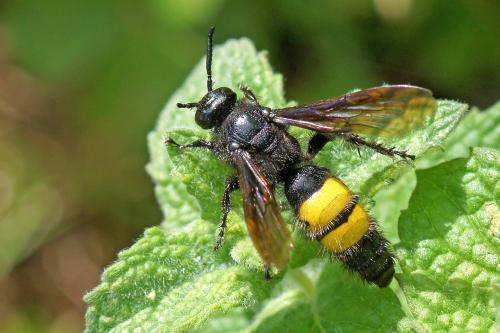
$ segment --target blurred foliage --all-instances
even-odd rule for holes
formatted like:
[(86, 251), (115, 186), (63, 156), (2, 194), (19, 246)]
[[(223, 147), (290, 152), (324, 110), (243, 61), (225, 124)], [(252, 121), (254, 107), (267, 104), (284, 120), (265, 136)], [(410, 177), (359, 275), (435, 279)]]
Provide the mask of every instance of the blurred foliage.
[(146, 226), (158, 223), (161, 219), (144, 166), (147, 160), (145, 137), (168, 96), (177, 88), (203, 53), (207, 26), (217, 25), (216, 44), (231, 37), (249, 36), (258, 48), (269, 50), (272, 66), (285, 75), (287, 95), (292, 99), (303, 102), (343, 93), (355, 87), (361, 88), (382, 83), (413, 83), (433, 89), (436, 96), (457, 99), (484, 108), (496, 102), (500, 88), (500, 46), (498, 42), (500, 3), (492, 1), (433, 1), (429, 0), (317, 1), (311, 6), (298, 1), (147, 0), (143, 1), (51, 0), (2, 0), (0, 4), (0, 242), (0, 313), (1, 331), (10, 332), (22, 331), (81, 332), (85, 307), (81, 299), (83, 292), (96, 285), (102, 266), (111, 262), (119, 249), (133, 242)]

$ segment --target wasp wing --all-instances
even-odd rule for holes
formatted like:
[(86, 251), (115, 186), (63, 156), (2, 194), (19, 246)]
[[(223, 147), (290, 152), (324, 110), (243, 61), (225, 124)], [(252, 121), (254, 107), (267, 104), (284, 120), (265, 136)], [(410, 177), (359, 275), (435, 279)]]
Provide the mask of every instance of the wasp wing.
[(372, 88), (358, 91), (334, 98), (306, 105), (274, 110), (276, 123), (295, 126), (326, 133), (341, 132), (353, 132), (371, 135), (394, 136), (402, 135), (420, 127), (433, 116), (437, 107), (436, 101), (429, 90), (419, 87), (407, 85), (392, 85)]
[(262, 173), (252, 160), (250, 154), (245, 151), (238, 151), (234, 156), (239, 175), (239, 182), (241, 191), (243, 198), (245, 221), (250, 235), (254, 245), (263, 260), (266, 267), (274, 266), (279, 269), (283, 268), (287, 264), (292, 246), (292, 242), (289, 230), (284, 222), (271, 188), (268, 182)]

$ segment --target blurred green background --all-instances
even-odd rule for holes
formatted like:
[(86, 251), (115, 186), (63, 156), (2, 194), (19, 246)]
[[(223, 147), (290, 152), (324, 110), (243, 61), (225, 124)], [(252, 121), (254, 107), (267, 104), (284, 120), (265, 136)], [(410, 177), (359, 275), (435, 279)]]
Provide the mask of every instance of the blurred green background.
[(0, 332), (78, 332), (82, 330), (85, 306), (81, 298), (84, 292), (97, 285), (102, 268), (114, 260), (118, 251), (132, 243), (146, 228), (163, 220), (155, 202), (151, 183), (143, 168), (147, 161), (146, 137), (164, 103), (205, 52), (206, 34), (209, 25), (216, 24), (215, 43), (219, 44), (229, 38), (248, 36), (258, 48), (267, 50), (275, 70), (284, 73), (288, 98), (302, 102), (338, 95), (350, 90), (388, 83), (411, 83), (431, 88), (437, 97), (457, 99), (485, 109), (500, 97), (500, 1), (421, 0), (305, 1), (151, 0), (142, 1), (52, 0), (0, 1)]

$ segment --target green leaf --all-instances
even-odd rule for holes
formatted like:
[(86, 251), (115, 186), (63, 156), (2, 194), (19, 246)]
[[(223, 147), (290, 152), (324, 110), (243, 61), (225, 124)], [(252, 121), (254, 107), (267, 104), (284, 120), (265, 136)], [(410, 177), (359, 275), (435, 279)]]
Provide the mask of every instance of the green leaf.
[[(446, 139), (440, 147), (431, 148), (418, 159), (416, 164), (417, 168), (422, 169), (431, 167), (458, 157), (469, 157), (471, 147), (487, 147), (500, 149), (500, 126), (500, 101), (485, 111), (480, 111), (475, 108), (468, 112), (464, 118), (460, 121), (457, 127)], [(406, 209), (411, 195), (416, 185), (416, 177), (413, 168), (392, 184), (384, 188), (374, 195), (373, 199), (377, 203), (372, 210), (372, 214), (380, 221), (384, 221), (382, 228), (390, 241), (394, 244), (400, 241), (397, 232), (397, 222), (399, 218), (401, 210)]]
[[(162, 226), (148, 230), (142, 239), (119, 255), (118, 261), (105, 271), (100, 285), (84, 298), (89, 305), (86, 321), (88, 332), (118, 331), (183, 331), (202, 327), (204, 322), (232, 311), (245, 329), (271, 330), (273, 326), (288, 321), (288, 328), (302, 327), (297, 320), (303, 320), (311, 329), (322, 328), (328, 331), (336, 327), (349, 331), (373, 331), (377, 327), (393, 331), (403, 315), (394, 292), (363, 285), (355, 276), (346, 273), (336, 264), (328, 264), (317, 243), (306, 240), (297, 229), (294, 233), (295, 248), (290, 263), (290, 270), (275, 275), (271, 282), (264, 282), (260, 260), (248, 237), (243, 219), (239, 191), (232, 195), (233, 209), (229, 217), (226, 239), (221, 250), (215, 254), (212, 250), (220, 217), (220, 199), (225, 178), (235, 174), (233, 170), (202, 149), (181, 152), (174, 147), (165, 147), (164, 140), (167, 135), (182, 143), (209, 137), (209, 132), (200, 130), (194, 123), (194, 111), (177, 109), (174, 103), (198, 101), (205, 93), (207, 86), (203, 59), (195, 68), (181, 88), (172, 96), (159, 118), (156, 129), (148, 136), (151, 159), (147, 169), (154, 181), (157, 198), (165, 217)], [(250, 41), (243, 39), (229, 41), (214, 50), (213, 74), (217, 86), (228, 86), (236, 90), (239, 83), (244, 83), (254, 91), (262, 104), (272, 107), (290, 105), (284, 98), (282, 78), (271, 69), (264, 54), (256, 52)], [(340, 142), (330, 143), (316, 161), (341, 176), (348, 185), (367, 199), (385, 185), (394, 181), (412, 166), (408, 163), (377, 154), (362, 148), (359, 155), (350, 147)], [(456, 102), (440, 101), (435, 120), (423, 128), (396, 142), (386, 141), (415, 154), (421, 154), (430, 147), (440, 144), (461, 118), (467, 106)], [(293, 222), (293, 214), (283, 198), (282, 189), (278, 187), (277, 192), (285, 220)], [(304, 146), (310, 133), (297, 129), (291, 129)], [(289, 304), (278, 310), (272, 310), (282, 299), (289, 299)], [(361, 318), (351, 308), (360, 309), (367, 313), (366, 318)], [(288, 293), (289, 286), (295, 290), (292, 295)], [(373, 307), (377, 302), (384, 306)]]
[(424, 332), (452, 331), (457, 332), (485, 332), (495, 323), (494, 294), (493, 286), (498, 283), (498, 266), (500, 262), (498, 255), (500, 244), (498, 227), (499, 207), (500, 154), (496, 149), (478, 148), (473, 150), (470, 158), (456, 159), (430, 169), (417, 171), (417, 185), (409, 203), (409, 208), (402, 213), (399, 224), (399, 231), (401, 242), (397, 247), (397, 253), (403, 274), (398, 275), (398, 280), (404, 291), (412, 316), (401, 323), (405, 330), (415, 329)]
[(248, 307), (266, 296), (266, 291), (262, 286), (262, 277), (229, 262), (227, 251), (220, 256), (208, 251), (214, 241), (207, 224), (202, 221), (195, 221), (179, 232), (169, 234), (164, 228), (156, 227), (147, 230), (142, 238), (130, 248), (120, 253), (117, 262), (108, 268), (103, 275), (101, 284), (84, 298), (90, 306), (86, 316), (88, 332), (121, 332), (135, 329), (140, 332), (163, 331), (182, 331), (188, 328), (197, 326), (213, 314), (246, 304)]
[[(391, 183), (413, 167), (407, 162), (381, 155), (372, 150), (361, 148), (359, 155), (340, 141), (334, 141), (317, 156), (316, 162), (334, 170), (353, 191), (372, 197), (377, 191)], [(438, 109), (433, 119), (420, 129), (410, 133), (404, 137), (381, 140), (386, 146), (395, 146), (417, 156), (432, 148), (438, 147), (448, 135), (457, 125), (467, 109), (467, 105), (447, 100), (439, 100)]]
[[(214, 197), (213, 193), (221, 193), (224, 180), (224, 173), (220, 171), (224, 166), (212, 156), (203, 151), (194, 151), (178, 157), (174, 165), (164, 143), (165, 138), (170, 135), (182, 142), (188, 142), (196, 138), (204, 138), (208, 137), (208, 132), (200, 129), (194, 121), (194, 111), (178, 109), (175, 103), (198, 101), (206, 92), (206, 84), (205, 61), (201, 60), (182, 86), (171, 98), (160, 115), (156, 129), (148, 135), (151, 160), (146, 168), (155, 182), (155, 191), (160, 205), (168, 222), (166, 227), (183, 225), (200, 216), (201, 212), (206, 216), (215, 217), (219, 212), (219, 208), (211, 201)], [(273, 107), (285, 106), (282, 77), (278, 74), (273, 73), (264, 52), (257, 53), (252, 43), (246, 39), (227, 41), (224, 46), (215, 48), (213, 58), (213, 75), (216, 86), (227, 86), (237, 89), (238, 85), (243, 83), (252, 89), (263, 104)], [(187, 192), (185, 183), (191, 186), (191, 192), (202, 187), (202, 196), (211, 191), (212, 195), (208, 197), (208, 204), (202, 205)], [(179, 155), (177, 152), (170, 150), (170, 154)], [(192, 180), (196, 182), (196, 186), (192, 184)]]
[[(175, 102), (200, 100), (206, 89), (206, 79), (204, 69), (204, 61), (200, 61), (185, 83), (173, 96), (160, 116), (157, 127), (148, 137), (151, 159), (147, 169), (155, 183), (155, 191), (166, 221), (162, 226), (147, 230), (143, 238), (129, 249), (119, 254), (118, 261), (106, 270), (102, 278), (102, 283), (84, 298), (89, 305), (86, 319), (88, 332), (127, 331), (182, 331), (197, 326), (215, 313), (225, 312), (232, 308), (244, 305), (249, 307), (266, 297), (279, 278), (265, 284), (262, 274), (248, 269), (256, 265), (239, 265), (251, 259), (255, 261), (256, 253), (251, 245), (237, 242), (246, 237), (246, 229), (230, 227), (232, 236), (218, 253), (211, 251), (215, 240), (216, 223), (219, 217), (219, 198), (215, 199), (215, 193), (222, 193), (223, 175), (219, 168), (226, 168), (205, 152), (196, 152), (196, 158), (191, 159), (189, 154), (170, 159), (164, 140), (169, 131), (179, 128), (174, 134), (178, 138), (184, 135), (186, 140), (207, 135), (195, 127), (193, 113), (175, 108)], [(257, 53), (248, 39), (228, 41), (223, 47), (215, 47), (213, 70), (217, 84), (235, 86), (242, 82), (250, 86), (266, 104), (275, 106), (284, 105), (281, 76), (273, 73), (263, 53)], [(198, 194), (211, 193), (209, 204), (189, 193), (188, 189), (200, 189)], [(236, 214), (230, 214), (229, 224), (236, 225), (233, 220)], [(199, 217), (210, 217), (210, 222)], [(249, 255), (246, 259), (242, 253)]]
[(488, 147), (500, 149), (500, 102), (498, 102), (485, 111), (480, 111), (476, 108), (469, 111), (450, 136), (446, 140), (442, 147), (442, 151), (431, 150), (424, 157), (419, 159), (417, 166), (420, 168), (428, 168), (452, 159), (460, 157), (468, 157), (470, 152), (470, 147)]
[(364, 284), (342, 268), (339, 263), (330, 264), (322, 260), (313, 260), (304, 267), (291, 270), (274, 291), (272, 297), (261, 305), (260, 309), (252, 316), (245, 315), (244, 309), (237, 309), (226, 317), (213, 319), (198, 331), (203, 333), (220, 332), (285, 332), (387, 332), (394, 331), (404, 314), (399, 303), (398, 299), (391, 289), (382, 289)]
[(371, 212), (374, 217), (379, 221), (382, 221), (381, 226), (385, 236), (393, 245), (399, 243), (398, 226), (398, 221), (402, 210), (406, 209), (410, 198), (416, 186), (416, 181), (415, 170), (409, 170), (393, 183), (376, 193), (373, 199), (376, 203)]

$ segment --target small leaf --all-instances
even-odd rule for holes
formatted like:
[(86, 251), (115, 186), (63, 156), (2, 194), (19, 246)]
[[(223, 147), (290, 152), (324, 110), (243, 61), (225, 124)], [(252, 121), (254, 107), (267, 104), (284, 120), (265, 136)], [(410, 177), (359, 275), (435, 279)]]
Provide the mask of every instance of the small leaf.
[(500, 241), (495, 227), (499, 212), (500, 153), (496, 150), (484, 148), (474, 149), (470, 158), (453, 160), (430, 169), (417, 171), (417, 185), (409, 203), (409, 207), (400, 217), (399, 230), (401, 242), (397, 247), (397, 253), (403, 272), (398, 278), (407, 300), (413, 319), (407, 319), (402, 322), (402, 327), (424, 332), (448, 331), (467, 332), (485, 332), (495, 323), (494, 295), (493, 285), (498, 282), (498, 266), (500, 262), (498, 255)]

